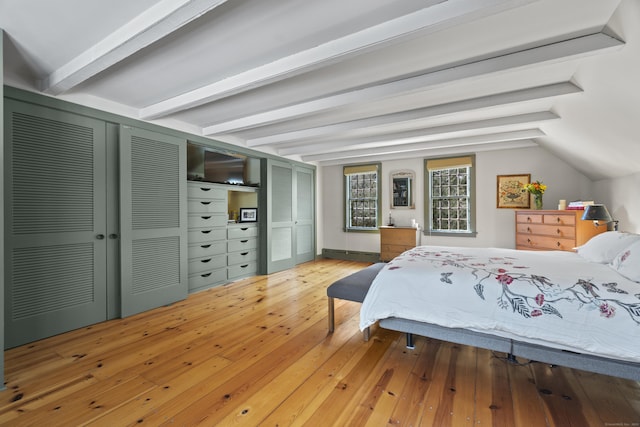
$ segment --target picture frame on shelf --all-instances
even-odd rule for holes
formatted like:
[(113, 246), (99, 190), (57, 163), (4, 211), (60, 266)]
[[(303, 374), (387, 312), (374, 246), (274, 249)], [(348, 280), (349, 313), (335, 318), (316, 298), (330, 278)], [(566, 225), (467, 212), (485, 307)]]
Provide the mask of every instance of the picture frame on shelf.
[(239, 211), (239, 222), (243, 223), (244, 222), (257, 222), (257, 208), (240, 208)]
[(530, 196), (524, 185), (530, 184), (531, 174), (516, 174), (512, 175), (497, 175), (497, 208), (520, 209), (530, 209)]

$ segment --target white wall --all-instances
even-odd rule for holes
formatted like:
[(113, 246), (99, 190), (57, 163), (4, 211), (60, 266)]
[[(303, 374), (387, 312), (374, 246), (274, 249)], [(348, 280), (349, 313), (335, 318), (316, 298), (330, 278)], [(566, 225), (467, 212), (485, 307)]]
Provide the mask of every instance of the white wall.
[[(485, 247), (502, 247), (513, 248), (515, 244), (515, 221), (513, 209), (496, 209), (497, 195), (496, 175), (531, 173), (532, 180), (540, 180), (549, 186), (544, 196), (544, 209), (556, 209), (559, 199), (573, 200), (584, 199), (595, 199), (592, 181), (541, 147), (520, 149), (482, 152), (476, 153), (476, 226), (478, 233), (475, 238), (457, 237), (422, 236), (422, 244)], [(413, 217), (421, 224), (425, 224), (424, 211), (424, 187), (423, 158), (382, 162), (382, 218), (386, 225), (390, 211), (397, 225), (409, 225)], [(319, 227), (319, 233), (323, 236), (317, 240), (323, 244), (319, 248), (374, 252), (379, 252), (379, 235), (375, 233), (344, 233), (343, 228), (344, 203), (342, 166), (325, 166), (319, 168), (320, 216), (323, 220)], [(390, 172), (399, 169), (413, 169), (416, 173), (415, 191), (416, 199), (415, 210), (390, 210)]]
[(595, 191), (600, 201), (606, 205), (612, 217), (619, 221), (619, 230), (636, 233), (640, 233), (640, 174), (633, 174), (625, 177), (598, 181), (594, 183)]

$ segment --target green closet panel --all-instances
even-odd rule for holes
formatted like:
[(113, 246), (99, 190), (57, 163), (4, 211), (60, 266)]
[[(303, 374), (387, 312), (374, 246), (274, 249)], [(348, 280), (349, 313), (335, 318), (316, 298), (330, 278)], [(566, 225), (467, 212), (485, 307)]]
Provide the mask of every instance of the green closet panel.
[(6, 173), (5, 196), (5, 347), (11, 347), (98, 322), (106, 319), (106, 274), (105, 267), (106, 248), (105, 153), (105, 122), (57, 110), (6, 99), (5, 108)]
[(315, 257), (315, 195), (314, 170), (295, 166), (295, 179), (296, 195), (295, 202), (296, 210), (295, 225), (296, 247), (296, 264), (313, 260)]
[(268, 160), (267, 165), (268, 200), (267, 241), (267, 274), (291, 268), (295, 265), (294, 246), (294, 209), (293, 190), (294, 180), (293, 167), (287, 163)]
[(272, 273), (290, 268), (300, 263), (315, 259), (315, 190), (314, 169), (269, 159), (265, 162), (263, 167), (267, 189), (267, 198), (261, 202), (267, 206), (267, 213), (264, 217), (266, 224), (264, 238), (266, 238), (266, 273)]
[(125, 126), (120, 127), (120, 170), (121, 284), (121, 311), (123, 317), (186, 298), (188, 291), (186, 155), (186, 140), (149, 131)]

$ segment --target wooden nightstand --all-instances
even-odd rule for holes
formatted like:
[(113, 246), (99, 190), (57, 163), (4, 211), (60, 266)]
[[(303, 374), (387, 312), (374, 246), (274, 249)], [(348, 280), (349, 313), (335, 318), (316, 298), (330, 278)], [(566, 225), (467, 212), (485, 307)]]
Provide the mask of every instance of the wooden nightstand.
[(593, 221), (584, 221), (580, 219), (585, 211), (579, 210), (519, 210), (515, 212), (516, 218), (516, 249), (539, 250), (552, 250), (573, 251), (574, 247), (582, 245), (594, 236), (607, 230), (606, 225), (594, 226)]
[(380, 228), (380, 242), (381, 246), (380, 253), (380, 257), (382, 261), (388, 261), (405, 251), (415, 247), (416, 245), (416, 237), (417, 229), (412, 227), (396, 227), (384, 226)]

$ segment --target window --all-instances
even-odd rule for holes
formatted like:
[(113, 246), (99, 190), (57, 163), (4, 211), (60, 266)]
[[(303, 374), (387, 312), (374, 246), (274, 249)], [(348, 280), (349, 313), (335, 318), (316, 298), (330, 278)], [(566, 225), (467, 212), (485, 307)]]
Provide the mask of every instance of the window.
[(462, 235), (475, 235), (474, 178), (474, 156), (465, 156), (452, 158), (429, 159), (425, 161), (426, 169), (426, 183), (425, 212), (428, 217), (425, 222), (429, 227), (429, 232), (433, 234)]
[(379, 177), (380, 173), (380, 164), (370, 164), (364, 165), (345, 166), (344, 171), (345, 193), (345, 228), (349, 231), (377, 231), (380, 224), (380, 181)]

